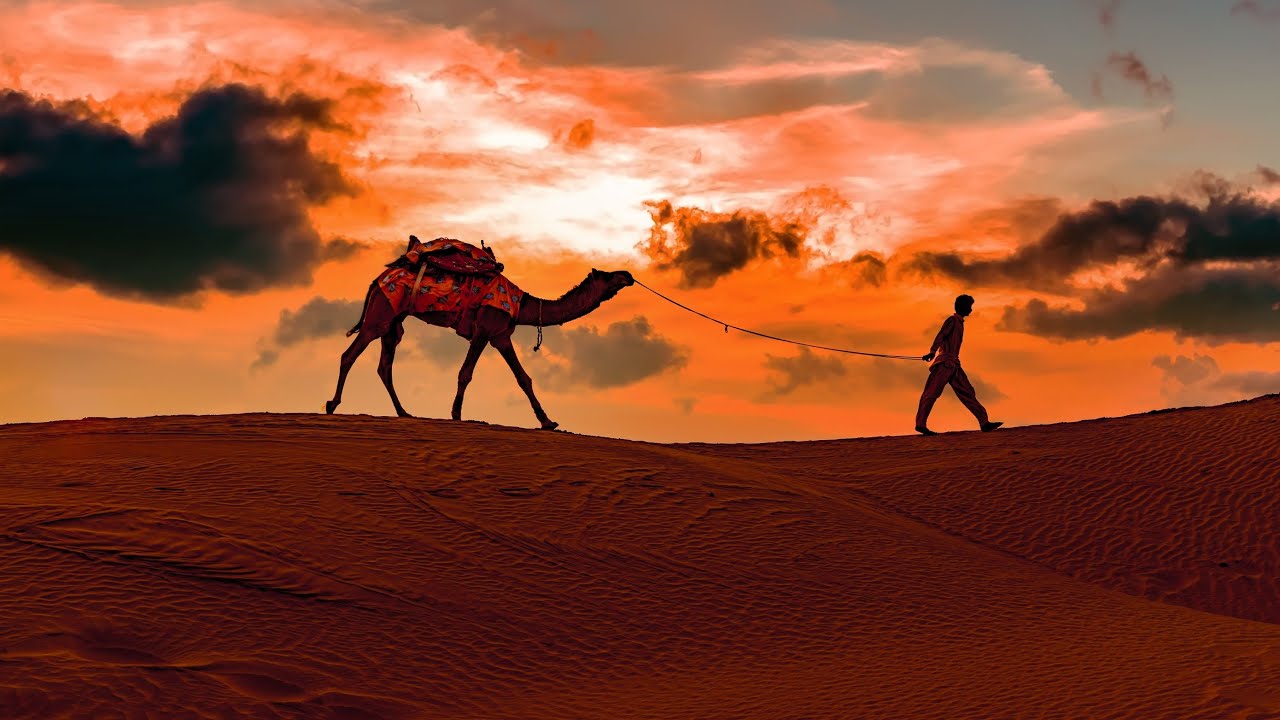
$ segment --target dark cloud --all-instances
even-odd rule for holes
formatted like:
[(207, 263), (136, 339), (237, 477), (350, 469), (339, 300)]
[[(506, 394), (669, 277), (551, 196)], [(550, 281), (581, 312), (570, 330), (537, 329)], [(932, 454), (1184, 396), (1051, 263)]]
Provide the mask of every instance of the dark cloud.
[(1009, 397), (997, 387), (966, 371), (966, 374), (974, 388), (977, 396), (983, 403), (987, 405), (1007, 399)]
[(296, 310), (283, 310), (267, 346), (262, 349), (252, 366), (262, 367), (274, 364), (279, 358), (280, 350), (312, 339), (342, 337), (359, 318), (363, 308), (363, 300), (333, 300), (315, 296)]
[(273, 338), (275, 344), (281, 347), (288, 347), (308, 340), (325, 337), (344, 335), (348, 329), (358, 321), (363, 308), (363, 300), (331, 300), (321, 297), (314, 297), (296, 310), (282, 310)]
[(1163, 390), (1166, 395), (1179, 403), (1200, 404), (1209, 404), (1244, 398), (1248, 398), (1280, 392), (1280, 371), (1238, 371), (1225, 373), (1221, 372), (1217, 363), (1211, 356), (1197, 354), (1190, 356), (1179, 355), (1175, 357), (1159, 356), (1153, 359), (1153, 365), (1161, 370), (1166, 382)]
[(856, 358), (802, 347), (795, 356), (777, 356), (766, 353), (765, 368), (772, 373), (768, 380), (769, 388), (757, 398), (762, 402), (776, 402), (810, 388), (809, 397), (823, 403), (839, 403), (849, 396), (921, 388), (928, 374), (923, 362), (908, 362), (876, 358)]
[(1213, 344), (1232, 341), (1266, 343), (1280, 340), (1280, 265), (1270, 263), (1248, 268), (1198, 267), (1190, 268), (1169, 267), (1125, 283), (1123, 287), (1092, 291), (1083, 298), (1083, 308), (1052, 306), (1037, 298), (1022, 307), (1007, 307), (997, 328), (1063, 340), (1102, 338), (1114, 339), (1150, 330), (1172, 332), (1179, 338), (1199, 338)]
[(685, 366), (689, 352), (656, 332), (645, 316), (636, 316), (630, 320), (614, 322), (602, 331), (593, 326), (566, 328), (545, 328), (543, 350), (560, 357), (564, 361), (553, 361), (546, 381), (551, 387), (563, 389), (578, 385), (601, 389), (625, 386)]
[(207, 290), (241, 293), (308, 282), (315, 266), (354, 251), (351, 240), (323, 241), (309, 221), (307, 208), (356, 191), (336, 164), (314, 154), (308, 140), (314, 131), (345, 131), (333, 116), (332, 101), (297, 93), (276, 99), (253, 87), (236, 84), (199, 90), (188, 98), (173, 117), (158, 120), (136, 136), (90, 112), (85, 102), (55, 103), (10, 90), (0, 91), (0, 248), (27, 267), (66, 282), (89, 284), (107, 294), (170, 302)]
[(260, 349), (258, 356), (250, 366), (250, 370), (257, 370), (274, 364), (279, 358), (279, 351), (273, 348), (268, 347)]
[[(1102, 73), (1109, 72), (1141, 88), (1146, 99), (1152, 103), (1167, 105), (1172, 105), (1174, 98), (1174, 87), (1166, 75), (1156, 75), (1134, 51), (1122, 53), (1111, 53), (1104, 66), (1103, 71), (1094, 75), (1093, 82), (1093, 89), (1095, 96), (1102, 98)], [(1167, 110), (1162, 117), (1162, 122), (1166, 127), (1172, 122), (1172, 110)]]
[[(1063, 214), (1044, 235), (1001, 258), (970, 258), (954, 253), (925, 253), (914, 256), (907, 264), (917, 271), (945, 276), (972, 285), (1019, 287), (1079, 297), (1079, 305), (1052, 306), (1040, 298), (1005, 310), (999, 328), (1064, 340), (1122, 337), (1149, 330), (1173, 332), (1178, 337), (1202, 338), (1210, 342), (1270, 342), (1280, 338), (1280, 314), (1274, 309), (1280, 297), (1280, 205), (1236, 189), (1220, 179), (1203, 174), (1194, 180), (1205, 201), (1143, 196), (1116, 201), (1097, 201), (1080, 211)], [(1069, 282), (1078, 273), (1123, 267), (1126, 278), (1114, 286), (1081, 290)]]
[(830, 381), (845, 375), (848, 369), (843, 358), (833, 355), (815, 353), (808, 348), (802, 347), (797, 355), (788, 357), (782, 356), (766, 355), (765, 368), (776, 374), (768, 379), (770, 387), (767, 397), (771, 399), (777, 399), (789, 394), (802, 387)]
[(1263, 183), (1267, 185), (1271, 185), (1280, 184), (1280, 173), (1274, 169), (1267, 166), (1258, 165), (1256, 171)]
[(1241, 0), (1233, 4), (1230, 11), (1231, 15), (1246, 15), (1265, 22), (1273, 22), (1280, 21), (1280, 6), (1266, 6), (1256, 0)]
[(1183, 385), (1195, 384), (1219, 373), (1219, 368), (1215, 360), (1210, 356), (1197, 354), (1189, 357), (1181, 355), (1174, 357), (1162, 355), (1153, 359), (1152, 364), (1163, 371), (1165, 375)]
[(1210, 384), (1213, 389), (1226, 391), (1239, 396), (1250, 397), (1273, 394), (1280, 392), (1280, 371), (1245, 371), (1224, 374)]
[(322, 260), (343, 260), (354, 256), (361, 251), (371, 247), (370, 243), (343, 237), (336, 237), (325, 243)]
[(853, 257), (848, 264), (854, 278), (854, 285), (867, 285), (877, 287), (882, 286), (887, 278), (887, 263), (883, 256), (877, 253), (869, 252), (861, 252)]
[[(317, 296), (312, 298), (295, 310), (283, 310), (271, 336), (263, 341), (259, 356), (251, 367), (260, 368), (274, 364), (280, 357), (281, 351), (312, 340), (334, 340), (345, 349), (344, 335), (358, 320), (363, 309), (364, 299), (329, 299)], [(465, 354), (466, 342), (451, 331), (411, 320), (405, 323), (405, 335), (397, 352), (397, 359), (420, 351), (428, 362), (438, 366), (447, 366), (455, 362), (460, 364)], [(376, 342), (369, 350), (375, 354), (381, 351)]]
[(576, 123), (569, 131), (564, 143), (565, 147), (570, 150), (584, 150), (590, 147), (593, 143), (595, 139), (595, 128), (594, 121), (589, 118)]
[(1129, 260), (1148, 270), (1167, 263), (1184, 268), (1212, 262), (1237, 263), (1280, 259), (1280, 205), (1245, 193), (1223, 193), (1220, 188), (1202, 205), (1184, 199), (1142, 196), (1115, 201), (1095, 201), (1081, 211), (1062, 214), (1046, 233), (1008, 255), (994, 258), (974, 258), (955, 252), (915, 254), (904, 265), (910, 271), (947, 277), (969, 285), (1022, 287), (1068, 293), (1072, 274)]
[(653, 224), (648, 241), (636, 246), (664, 270), (676, 269), (682, 274), (681, 286), (687, 288), (704, 288), (713, 286), (721, 277), (745, 267), (754, 260), (781, 256), (800, 257), (808, 230), (806, 225), (796, 220), (776, 219), (762, 212), (743, 210), (732, 213), (714, 213), (695, 208), (675, 207), (668, 201), (644, 203), (649, 209)]

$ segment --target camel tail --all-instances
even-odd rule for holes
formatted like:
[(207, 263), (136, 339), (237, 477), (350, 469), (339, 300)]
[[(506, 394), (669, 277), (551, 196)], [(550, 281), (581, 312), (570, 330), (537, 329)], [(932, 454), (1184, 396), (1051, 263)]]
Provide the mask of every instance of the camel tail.
[(359, 332), (365, 319), (370, 301), (373, 293), (378, 284), (376, 280), (371, 283), (365, 298), (359, 321), (346, 333), (346, 336), (350, 336)]

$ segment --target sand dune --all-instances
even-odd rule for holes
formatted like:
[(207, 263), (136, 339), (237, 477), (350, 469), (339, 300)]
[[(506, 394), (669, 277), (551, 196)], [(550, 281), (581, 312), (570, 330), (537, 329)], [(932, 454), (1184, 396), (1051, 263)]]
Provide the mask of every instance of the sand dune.
[(756, 445), (662, 445), (462, 423), (345, 416), (273, 415), (99, 419), (0, 427), (0, 718), (1238, 718), (1280, 718), (1280, 397), (1234, 405), (978, 434)]

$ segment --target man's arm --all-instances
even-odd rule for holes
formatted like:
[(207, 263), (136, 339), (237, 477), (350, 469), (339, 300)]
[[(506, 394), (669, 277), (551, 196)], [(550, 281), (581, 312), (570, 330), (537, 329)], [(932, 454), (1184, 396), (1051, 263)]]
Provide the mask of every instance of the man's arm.
[(953, 326), (956, 321), (954, 316), (950, 316), (944, 322), (941, 328), (935, 337), (928, 354), (921, 358), (926, 361), (931, 361), (935, 355), (938, 348), (950, 335), (953, 329)]

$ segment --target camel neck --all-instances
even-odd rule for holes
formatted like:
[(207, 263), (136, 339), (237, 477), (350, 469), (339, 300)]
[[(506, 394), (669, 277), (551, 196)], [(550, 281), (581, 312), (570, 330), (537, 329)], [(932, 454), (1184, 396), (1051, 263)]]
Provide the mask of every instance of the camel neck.
[(517, 323), (523, 325), (549, 326), (560, 325), (584, 316), (598, 307), (604, 300), (604, 291), (600, 283), (588, 279), (558, 299), (550, 300), (527, 294), (521, 303)]

